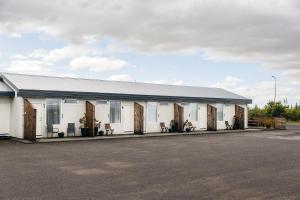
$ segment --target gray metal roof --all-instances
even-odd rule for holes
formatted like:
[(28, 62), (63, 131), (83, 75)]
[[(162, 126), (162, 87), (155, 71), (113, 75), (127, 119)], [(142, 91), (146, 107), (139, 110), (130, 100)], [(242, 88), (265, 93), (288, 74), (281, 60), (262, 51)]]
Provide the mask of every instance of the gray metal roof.
[(14, 91), (9, 87), (0, 79), (0, 96), (12, 96), (14, 95)]
[(17, 90), (19, 96), (37, 96), (60, 97), (105, 98), (117, 99), (122, 98), (142, 100), (152, 99), (155, 100), (169, 100), (194, 101), (198, 100), (218, 102), (218, 101), (223, 102), (234, 101), (237, 103), (251, 103), (251, 100), (241, 96), (225, 90), (217, 88), (183, 86), (142, 83), (129, 82), (109, 81), (88, 79), (84, 79), (60, 77), (29, 75), (6, 73), (2, 74), (4, 80), (9, 82)]

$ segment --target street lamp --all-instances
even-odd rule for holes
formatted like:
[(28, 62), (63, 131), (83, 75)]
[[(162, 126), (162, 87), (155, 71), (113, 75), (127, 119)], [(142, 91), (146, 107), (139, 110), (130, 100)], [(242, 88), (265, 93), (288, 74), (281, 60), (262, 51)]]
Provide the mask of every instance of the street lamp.
[(277, 89), (277, 78), (274, 76), (271, 77), (274, 79), (275, 83), (275, 92), (274, 99), (274, 103), (276, 103)]

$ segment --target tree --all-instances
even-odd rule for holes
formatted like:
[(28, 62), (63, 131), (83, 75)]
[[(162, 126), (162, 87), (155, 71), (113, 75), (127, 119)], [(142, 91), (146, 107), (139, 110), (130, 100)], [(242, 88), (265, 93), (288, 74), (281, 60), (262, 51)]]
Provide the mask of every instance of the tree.
[(287, 107), (286, 107), (280, 102), (276, 102), (270, 101), (272, 102), (268, 102), (266, 106), (264, 108), (266, 115), (272, 117), (280, 117), (284, 116)]

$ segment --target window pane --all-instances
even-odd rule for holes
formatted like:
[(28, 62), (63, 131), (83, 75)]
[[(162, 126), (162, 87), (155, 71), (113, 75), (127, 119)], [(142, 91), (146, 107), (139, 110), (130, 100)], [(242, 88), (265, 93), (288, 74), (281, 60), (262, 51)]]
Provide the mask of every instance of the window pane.
[(216, 105), (217, 107), (217, 121), (223, 121), (223, 115), (224, 105), (222, 104), (218, 104)]
[(121, 101), (110, 101), (110, 123), (121, 123)]
[(147, 118), (149, 122), (157, 122), (157, 103), (155, 102), (148, 102), (147, 105)]
[(49, 99), (47, 100), (46, 101), (46, 112), (47, 124), (60, 124), (60, 100), (56, 99)]
[(190, 113), (190, 117), (192, 121), (198, 121), (198, 104), (196, 103), (192, 103), (189, 105)]

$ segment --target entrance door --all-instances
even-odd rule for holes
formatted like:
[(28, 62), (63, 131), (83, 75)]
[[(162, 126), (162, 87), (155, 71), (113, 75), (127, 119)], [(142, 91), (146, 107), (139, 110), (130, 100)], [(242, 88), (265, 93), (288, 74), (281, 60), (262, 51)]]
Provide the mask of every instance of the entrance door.
[(43, 130), (42, 125), (43, 119), (42, 115), (43, 117), (43, 105), (39, 103), (32, 103), (33, 108), (36, 110), (36, 138), (40, 138), (43, 137)]
[(207, 130), (210, 131), (216, 131), (217, 129), (217, 108), (208, 104), (207, 107)]
[(134, 105), (134, 133), (137, 134), (143, 134), (144, 130), (144, 107), (141, 105), (135, 102)]
[(94, 137), (95, 135), (94, 121), (95, 119), (95, 106), (91, 103), (88, 101), (86, 101), (86, 120), (87, 126), (89, 129), (89, 135), (90, 137)]
[(133, 104), (123, 104), (122, 107), (122, 127), (125, 133), (126, 132), (133, 132), (134, 126), (134, 108)]
[(235, 113), (236, 119), (234, 120), (236, 120), (235, 124), (235, 128), (240, 129), (244, 129), (245, 121), (245, 111), (243, 107), (236, 105), (235, 106)]
[(26, 99), (24, 99), (24, 139), (34, 141), (36, 140), (36, 111), (33, 107), (31, 103)]
[(183, 132), (184, 116), (184, 108), (181, 106), (175, 103), (174, 106), (174, 122), (176, 127), (176, 131), (181, 132)]

